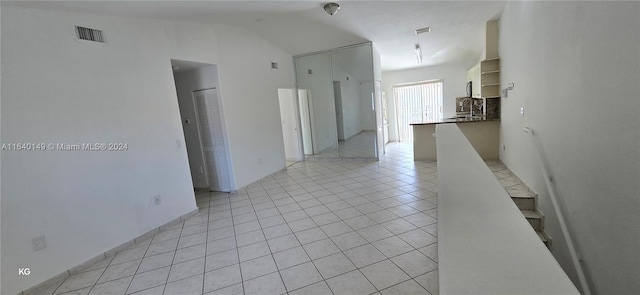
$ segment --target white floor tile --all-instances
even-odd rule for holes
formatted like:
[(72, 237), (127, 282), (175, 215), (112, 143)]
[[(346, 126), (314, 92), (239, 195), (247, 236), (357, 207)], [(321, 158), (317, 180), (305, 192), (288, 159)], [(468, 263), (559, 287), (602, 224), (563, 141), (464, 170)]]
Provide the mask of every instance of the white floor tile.
[[(107, 282), (125, 277), (132, 276), (135, 274), (139, 267), (142, 260), (136, 260), (128, 262), (119, 264), (112, 265), (106, 268), (106, 269), (100, 278), (97, 283), (102, 283)], [(174, 255), (171, 253), (172, 257)]]
[(239, 262), (238, 254), (236, 249), (232, 249), (227, 251), (221, 252), (206, 256), (205, 270), (206, 272), (240, 263)]
[(428, 291), (414, 281), (413, 280), (409, 280), (404, 282), (386, 289), (381, 291), (381, 295), (395, 295), (399, 294), (408, 295), (432, 295)]
[(202, 294), (204, 277), (204, 274), (200, 274), (198, 275), (179, 280), (167, 283), (164, 293), (165, 294), (196, 295)]
[(136, 274), (128, 288), (127, 293), (132, 293), (143, 290), (166, 284), (168, 275), (169, 276), (170, 266), (165, 267), (147, 272)]
[(412, 278), (426, 273), (434, 270), (438, 268), (437, 264), (429, 258), (423, 254), (418, 251), (412, 251), (407, 253), (399, 255), (391, 259), (391, 260), (405, 272), (412, 277)]
[(302, 247), (297, 247), (291, 249), (276, 253), (273, 254), (273, 256), (277, 265), (278, 269), (282, 270), (290, 267), (310, 261), (310, 258)]
[(91, 290), (90, 295), (95, 295), (116, 294), (125, 294), (128, 287), (133, 278), (133, 276), (126, 277), (104, 283), (95, 285)]
[(438, 274), (437, 270), (435, 270), (423, 275), (416, 278), (415, 277), (416, 282), (417, 282), (428, 291), (433, 295), (435, 295), (439, 294)]
[(344, 251), (344, 253), (351, 261), (358, 268), (366, 266), (386, 259), (386, 258), (383, 254), (370, 244), (367, 244), (362, 246), (348, 250)]
[(371, 243), (387, 257), (389, 258), (411, 251), (415, 249), (413, 247), (396, 236), (394, 236), (381, 240)]
[(193, 246), (189, 247), (180, 249), (175, 252), (175, 256), (172, 263), (179, 263), (190, 260), (206, 256), (206, 244), (200, 244)]
[(329, 237), (318, 227), (313, 228), (298, 232), (295, 235), (302, 245), (325, 239)]
[(277, 272), (278, 270), (274, 261), (274, 259), (271, 255), (267, 255), (262, 257), (251, 260), (246, 261), (241, 263), (240, 266), (243, 280), (248, 280), (262, 276), (273, 272)]
[(316, 259), (336, 253), (341, 251), (332, 241), (333, 240), (327, 239), (322, 240), (303, 245), (303, 247), (311, 259)]
[[(88, 267), (80, 273), (60, 282), (46, 293), (93, 294), (123, 293), (152, 294), (370, 294), (437, 294), (437, 183), (436, 162), (414, 162), (411, 144), (389, 144), (384, 158), (379, 162), (352, 161), (312, 162), (298, 162), (275, 174), (253, 183), (234, 194), (213, 192), (197, 192), (196, 201), (201, 210), (190, 218), (165, 229), (149, 239), (135, 244), (111, 258)], [(506, 176), (502, 181), (512, 181)]]
[(180, 280), (189, 277), (204, 273), (205, 267), (205, 257), (187, 261), (172, 265), (168, 280), (170, 282)]
[(219, 269), (208, 272), (205, 273), (204, 282), (204, 293), (208, 292), (226, 287), (237, 284), (242, 282), (239, 264), (234, 265)]
[(314, 284), (313, 284), (297, 290), (289, 292), (288, 294), (293, 295), (328, 295), (333, 294), (329, 287), (328, 286), (325, 282), (319, 282)]
[(300, 244), (298, 240), (294, 234), (290, 234), (286, 235), (275, 238), (268, 240), (268, 242), (270, 249), (272, 253), (275, 253), (300, 246)]
[(241, 247), (238, 248), (240, 262), (242, 262), (263, 256), (271, 254), (271, 252), (266, 241), (261, 242)]
[(323, 277), (327, 279), (356, 269), (355, 265), (342, 253), (337, 253), (332, 255), (317, 259), (313, 261), (316, 267)]
[(354, 232), (349, 232), (344, 234), (333, 237), (331, 239), (341, 250), (345, 250), (357, 247), (368, 243), (367, 240), (360, 236), (357, 232), (353, 231)]
[(64, 281), (56, 291), (55, 294), (59, 294), (91, 286), (95, 284), (98, 280), (100, 276), (104, 271), (104, 269), (98, 269), (91, 271), (85, 272), (70, 276)]
[(367, 279), (379, 290), (381, 290), (410, 279), (410, 277), (394, 264), (389, 260), (386, 260), (364, 267), (360, 269)]
[(277, 273), (273, 273), (268, 275), (257, 278), (243, 282), (245, 295), (253, 295), (276, 294), (282, 294), (286, 293), (285, 287), (279, 274)]
[(370, 294), (376, 291), (375, 287), (368, 281), (364, 275), (357, 270), (351, 272), (329, 279), (326, 281), (329, 286), (335, 295), (361, 295)]
[(315, 267), (313, 263), (309, 262), (302, 264), (283, 270), (280, 272), (283, 280), (288, 291), (294, 290), (322, 281), (323, 279), (322, 277)]

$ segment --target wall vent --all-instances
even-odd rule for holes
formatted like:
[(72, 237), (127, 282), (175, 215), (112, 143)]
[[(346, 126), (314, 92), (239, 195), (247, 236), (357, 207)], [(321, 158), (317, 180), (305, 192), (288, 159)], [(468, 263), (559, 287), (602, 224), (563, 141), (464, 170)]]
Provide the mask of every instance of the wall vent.
[(274, 69), (278, 69), (278, 63), (274, 62), (271, 62), (271, 68)]
[(93, 42), (106, 43), (104, 37), (103, 32), (100, 30), (83, 27), (79, 26), (75, 26), (76, 35), (77, 39), (82, 40), (92, 41)]

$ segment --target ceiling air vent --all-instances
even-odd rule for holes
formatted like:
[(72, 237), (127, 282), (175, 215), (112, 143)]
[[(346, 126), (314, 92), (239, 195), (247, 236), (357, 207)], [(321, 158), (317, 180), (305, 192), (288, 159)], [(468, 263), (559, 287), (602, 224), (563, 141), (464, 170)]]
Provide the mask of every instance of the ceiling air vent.
[(76, 35), (77, 39), (103, 43), (105, 43), (103, 32), (100, 30), (83, 27), (77, 26), (75, 27)]

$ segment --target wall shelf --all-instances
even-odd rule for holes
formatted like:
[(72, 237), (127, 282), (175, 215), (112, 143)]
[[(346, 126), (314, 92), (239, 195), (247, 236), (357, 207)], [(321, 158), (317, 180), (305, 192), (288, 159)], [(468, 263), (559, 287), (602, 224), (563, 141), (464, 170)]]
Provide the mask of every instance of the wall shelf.
[(481, 61), (480, 66), (481, 78), (480, 76), (481, 90), (481, 96), (487, 98), (491, 98), (500, 97), (500, 58), (492, 58)]

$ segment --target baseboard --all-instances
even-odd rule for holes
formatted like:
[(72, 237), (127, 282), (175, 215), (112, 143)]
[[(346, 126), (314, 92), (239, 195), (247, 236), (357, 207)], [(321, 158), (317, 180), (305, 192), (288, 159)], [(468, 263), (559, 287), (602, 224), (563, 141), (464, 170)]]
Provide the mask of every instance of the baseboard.
[(49, 289), (54, 287), (56, 288), (60, 286), (66, 278), (72, 275), (80, 273), (88, 267), (105, 259), (115, 256), (118, 252), (128, 248), (131, 246), (145, 242), (156, 234), (174, 226), (180, 222), (185, 220), (199, 212), (199, 208), (197, 208), (185, 214), (132, 239), (104, 252), (99, 254), (92, 258), (80, 264), (54, 276), (40, 283), (17, 294), (18, 295), (37, 295), (45, 293)]

